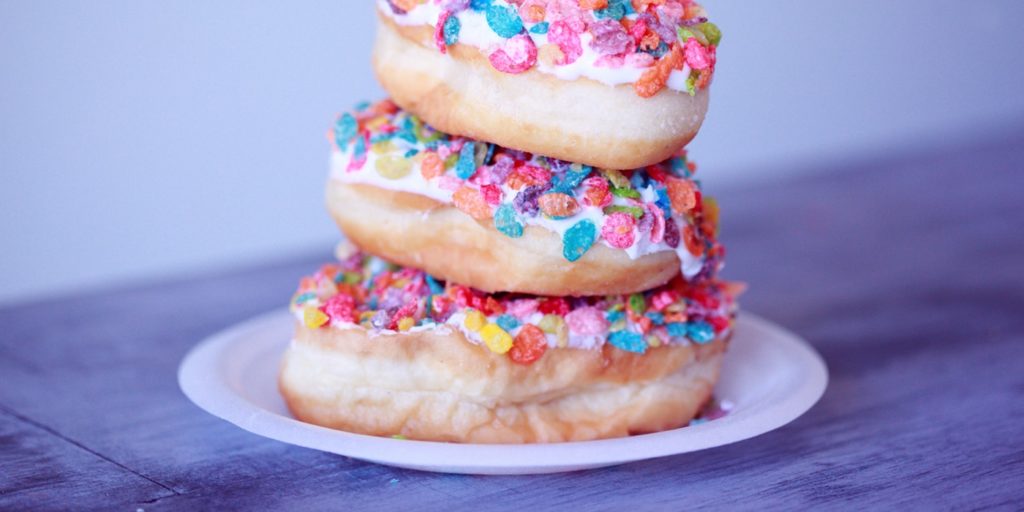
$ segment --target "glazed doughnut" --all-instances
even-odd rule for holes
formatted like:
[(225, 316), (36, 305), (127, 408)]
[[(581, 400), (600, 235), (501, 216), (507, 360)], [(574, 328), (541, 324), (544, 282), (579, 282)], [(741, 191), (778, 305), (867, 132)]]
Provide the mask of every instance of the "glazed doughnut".
[(283, 358), (278, 385), (293, 416), (303, 421), (356, 433), (436, 441), (484, 443), (524, 443), (587, 440), (659, 431), (686, 425), (709, 399), (735, 319), (734, 285), (714, 280), (695, 285), (677, 279), (665, 286), (642, 294), (584, 299), (550, 298), (513, 294), (488, 295), (461, 285), (439, 283), (421, 271), (390, 265), (377, 258), (350, 253), (303, 280), (290, 305), (297, 319), (296, 336)]
[[(629, 2), (625, 0), (496, 0), (485, 2), (442, 2), (438, 0), (378, 0), (379, 25), (372, 63), (379, 81), (397, 103), (441, 130), (529, 152), (605, 168), (630, 169), (658, 163), (672, 156), (696, 135), (708, 108), (708, 86), (713, 75), (720, 31), (707, 20), (703, 9), (691, 0)], [(642, 13), (633, 9), (642, 3)]]
[(440, 133), (387, 100), (340, 116), (333, 133), (334, 148), (326, 198), (329, 211), (349, 239), (368, 252), (399, 264), (420, 268), (437, 277), (489, 292), (513, 292), (560, 296), (576, 296), (632, 293), (662, 285), (680, 272), (688, 280), (710, 279), (722, 265), (723, 249), (717, 241), (717, 207), (712, 199), (702, 195), (692, 175), (696, 167), (682, 154), (660, 164), (633, 171), (601, 170)]

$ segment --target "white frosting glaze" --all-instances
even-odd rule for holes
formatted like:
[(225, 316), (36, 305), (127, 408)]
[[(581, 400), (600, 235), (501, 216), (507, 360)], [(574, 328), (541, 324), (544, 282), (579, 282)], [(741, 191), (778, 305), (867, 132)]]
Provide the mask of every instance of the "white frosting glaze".
[[(584, 32), (581, 36), (582, 55), (573, 62), (565, 65), (550, 66), (538, 61), (536, 69), (568, 81), (586, 78), (610, 85), (631, 84), (637, 82), (646, 69), (626, 65), (616, 68), (597, 65), (596, 61), (602, 56), (589, 45), (593, 38), (589, 32)], [(457, 42), (478, 48), (487, 56), (505, 41), (490, 28), (483, 13), (467, 9), (456, 15), (461, 25)], [(430, 0), (401, 15), (394, 13), (386, 0), (377, 0), (379, 11), (401, 26), (417, 26), (428, 25), (435, 28), (442, 10), (440, 6)], [(687, 91), (686, 83), (691, 71), (689, 65), (684, 65), (684, 69), (672, 71), (665, 87), (678, 91)], [(547, 35), (527, 32), (538, 48), (548, 43)], [(496, 3), (509, 5), (502, 0), (496, 0)]]

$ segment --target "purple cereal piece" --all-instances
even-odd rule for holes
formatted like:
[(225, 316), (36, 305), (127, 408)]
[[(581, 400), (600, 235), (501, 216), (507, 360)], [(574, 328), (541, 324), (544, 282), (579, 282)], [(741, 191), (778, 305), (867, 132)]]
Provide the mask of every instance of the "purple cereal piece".
[(539, 197), (551, 187), (550, 183), (547, 184), (530, 186), (526, 187), (518, 193), (514, 199), (514, 206), (517, 212), (524, 215), (536, 216), (539, 210), (538, 201)]
[(680, 241), (680, 233), (675, 221), (673, 218), (666, 218), (666, 223), (665, 227), (664, 240), (667, 245), (672, 248), (678, 248)]
[(648, 13), (643, 13), (638, 19), (646, 21), (649, 28), (658, 35), (663, 41), (668, 42), (676, 41), (677, 36), (673, 27), (663, 23), (654, 16)]
[(628, 34), (623, 26), (619, 21), (612, 19), (604, 19), (590, 24), (589, 29), (594, 38), (589, 45), (600, 54), (605, 55), (616, 55), (626, 52), (633, 41), (632, 37)]
[(637, 229), (640, 234), (645, 236), (649, 234), (654, 224), (654, 216), (650, 213), (648, 209), (650, 207), (645, 207), (643, 216), (639, 220), (637, 224)]
[(504, 155), (500, 155), (494, 165), (490, 167), (490, 172), (495, 183), (500, 185), (506, 181), (513, 169), (515, 161), (511, 157)]

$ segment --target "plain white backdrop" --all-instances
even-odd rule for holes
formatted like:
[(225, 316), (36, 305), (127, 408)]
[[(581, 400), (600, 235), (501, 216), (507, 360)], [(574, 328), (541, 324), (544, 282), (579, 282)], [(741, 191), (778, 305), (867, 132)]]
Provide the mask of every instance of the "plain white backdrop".
[[(335, 114), (358, 101), (382, 96), (368, 65), (374, 21), (371, 0), (268, 2), (136, 1), (52, 2), (0, 0), (0, 241), (0, 301), (12, 301), (186, 273), (232, 268), (317, 249), (326, 252), (338, 236), (321, 206), (328, 148), (324, 136)], [(708, 121), (691, 147), (708, 190), (778, 179), (841, 159), (900, 152), (983, 135), (993, 129), (1024, 126), (1024, 58), (1023, 3), (1015, 0), (925, 0), (834, 2), (779, 0), (769, 2), (704, 0), (724, 35)]]

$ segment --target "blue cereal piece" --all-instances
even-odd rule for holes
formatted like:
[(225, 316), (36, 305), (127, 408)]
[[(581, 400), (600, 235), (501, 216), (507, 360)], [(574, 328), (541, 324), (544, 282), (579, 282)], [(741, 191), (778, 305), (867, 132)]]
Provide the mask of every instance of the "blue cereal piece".
[(493, 0), (471, 0), (469, 4), (469, 9), (476, 11), (483, 11), (488, 9), (491, 7)]
[(640, 191), (647, 187), (649, 181), (646, 173), (642, 172), (634, 172), (630, 180), (631, 184), (635, 190)]
[(486, 150), (481, 165), (490, 165), (492, 162), (497, 149), (497, 145), (488, 143), (486, 146)]
[(460, 179), (467, 180), (476, 172), (475, 158), (475, 144), (471, 142), (467, 142), (463, 146), (459, 154), (459, 158), (455, 170), (456, 174)]
[(513, 37), (523, 31), (523, 26), (522, 21), (516, 9), (510, 6), (496, 5), (492, 4), (487, 8), (486, 15), (486, 20), (490, 28), (499, 36), (507, 39)]
[(626, 15), (635, 12), (632, 8), (629, 0), (608, 0), (608, 6), (604, 9), (599, 9), (594, 11), (594, 16), (599, 19), (609, 19), (620, 20)]
[(625, 317), (625, 313), (622, 311), (608, 311), (605, 316), (607, 321), (610, 323), (614, 323), (617, 322)]
[(543, 21), (532, 26), (528, 31), (534, 34), (547, 34), (549, 29), (549, 22)]
[(648, 346), (641, 334), (625, 330), (621, 330), (610, 333), (608, 337), (608, 342), (614, 346), (624, 351), (642, 354), (646, 352)]
[(443, 35), (445, 46), (452, 46), (458, 42), (459, 35), (461, 28), (461, 23), (456, 15), (450, 15), (446, 20), (443, 29)]
[(666, 187), (656, 187), (657, 198), (655, 204), (662, 209), (664, 215), (667, 218), (672, 216), (671, 203)]
[(522, 236), (524, 231), (523, 225), (519, 220), (514, 208), (508, 204), (504, 204), (497, 208), (494, 214), (494, 221), (496, 229), (508, 236), (512, 238), (518, 238)]
[(660, 59), (664, 54), (668, 53), (670, 47), (663, 41), (661, 41), (658, 46), (652, 49), (648, 50), (641, 50), (649, 54), (656, 59)]
[(654, 325), (664, 325), (664, 316), (661, 312), (651, 311), (653, 312), (648, 312), (645, 316), (651, 320)]
[(496, 319), (495, 323), (500, 327), (507, 332), (509, 332), (518, 327), (520, 323), (515, 317), (509, 314), (503, 314)]
[(552, 179), (553, 186), (551, 187), (552, 192), (564, 193), (570, 195), (574, 195), (573, 190), (581, 184), (583, 180), (587, 178), (592, 173), (592, 167), (585, 165), (573, 164), (561, 175), (555, 175)]
[(688, 336), (688, 328), (686, 323), (680, 322), (675, 322), (666, 324), (666, 328), (669, 335), (674, 338), (680, 338)]
[(714, 339), (714, 329), (710, 324), (704, 321), (696, 321), (687, 323), (687, 336), (693, 341), (698, 344), (706, 344), (710, 342)]
[(432, 295), (442, 294), (444, 291), (444, 287), (432, 276), (428, 274), (425, 274), (425, 280)]
[(335, 141), (338, 147), (344, 152), (350, 142), (358, 133), (358, 124), (355, 118), (349, 113), (344, 113), (337, 121), (335, 127)]
[(353, 156), (355, 160), (359, 160), (361, 158), (365, 155), (367, 151), (366, 140), (364, 137), (357, 137), (353, 151)]
[(581, 258), (590, 248), (596, 240), (597, 233), (597, 229), (594, 223), (589, 220), (585, 219), (576, 223), (566, 231), (563, 237), (563, 255), (568, 261), (573, 262)]

